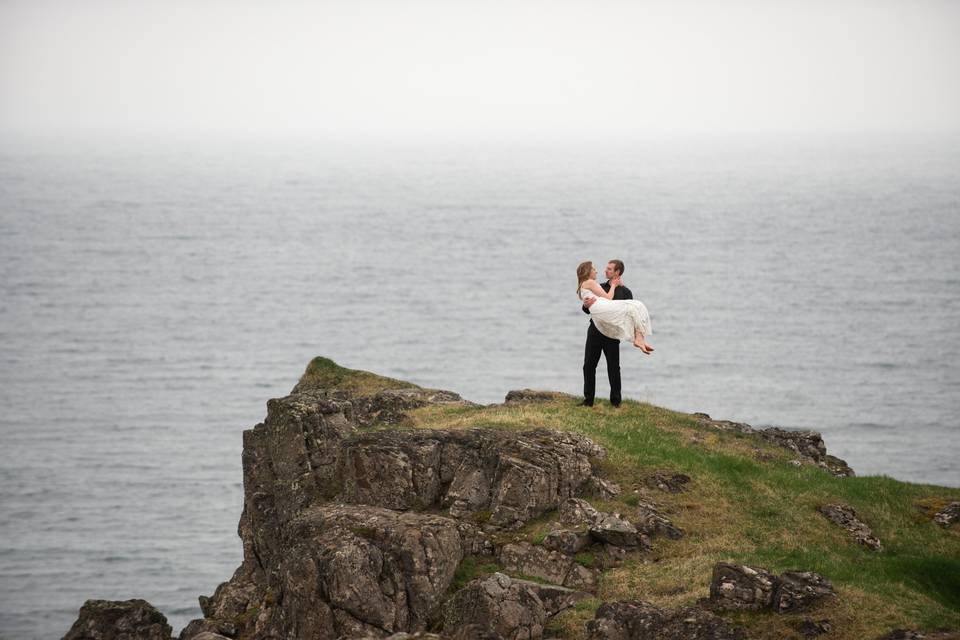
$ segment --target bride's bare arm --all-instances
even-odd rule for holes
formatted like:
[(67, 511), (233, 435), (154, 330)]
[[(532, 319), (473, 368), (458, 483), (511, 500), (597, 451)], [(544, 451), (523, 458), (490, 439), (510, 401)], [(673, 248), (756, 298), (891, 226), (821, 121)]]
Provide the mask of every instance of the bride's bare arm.
[(612, 283), (608, 292), (605, 292), (601, 286), (595, 280), (588, 280), (583, 285), (598, 296), (608, 299), (613, 299), (614, 292), (616, 285)]

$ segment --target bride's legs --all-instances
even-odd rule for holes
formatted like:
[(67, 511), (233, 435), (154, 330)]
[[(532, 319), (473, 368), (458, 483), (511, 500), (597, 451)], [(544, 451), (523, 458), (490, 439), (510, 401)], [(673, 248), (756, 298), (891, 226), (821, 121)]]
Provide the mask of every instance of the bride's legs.
[(633, 342), (634, 346), (641, 349), (643, 352), (648, 354), (655, 350), (654, 348), (646, 342), (643, 333), (639, 329), (635, 329), (634, 341)]
[[(639, 301), (636, 305), (631, 307), (631, 313), (634, 323), (634, 338), (633, 345), (641, 349), (644, 353), (649, 354), (655, 349), (647, 343), (642, 329), (648, 326), (649, 320), (645, 316), (645, 309)], [(644, 314), (641, 313), (641, 309), (644, 309)]]

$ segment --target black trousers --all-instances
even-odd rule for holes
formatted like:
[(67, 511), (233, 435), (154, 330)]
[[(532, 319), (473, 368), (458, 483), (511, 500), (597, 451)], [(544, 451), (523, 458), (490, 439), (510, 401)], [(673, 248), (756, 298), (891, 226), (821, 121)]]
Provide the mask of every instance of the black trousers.
[(583, 370), (584, 384), (584, 402), (591, 405), (595, 399), (596, 371), (602, 352), (606, 361), (610, 390), (610, 404), (617, 405), (621, 403), (621, 383), (619, 359), (619, 340), (602, 335), (592, 322), (589, 325), (585, 347)]

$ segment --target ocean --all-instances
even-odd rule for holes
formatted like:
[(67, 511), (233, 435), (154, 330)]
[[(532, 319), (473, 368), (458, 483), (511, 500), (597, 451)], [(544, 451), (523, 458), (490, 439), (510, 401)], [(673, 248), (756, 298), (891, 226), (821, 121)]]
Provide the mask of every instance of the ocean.
[[(859, 475), (882, 474), (913, 482), (960, 487), (960, 268), (960, 140), (931, 136), (766, 136), (545, 140), (312, 139), (279, 141), (179, 139), (77, 143), (53, 140), (0, 145), (0, 638), (61, 638), (86, 598), (146, 598), (167, 616), (176, 633), (200, 612), (196, 599), (229, 578), (243, 556), (236, 526), (242, 509), (241, 432), (264, 419), (267, 399), (288, 394), (312, 356), (325, 355), (341, 364), (452, 391), (478, 403), (500, 402), (509, 389), (527, 387), (580, 393), (587, 320), (575, 295), (577, 263), (624, 260), (624, 282), (652, 313), (654, 355), (620, 347), (624, 397), (761, 427), (810, 428), (822, 432), (829, 452), (847, 460)], [(609, 392), (602, 360), (596, 378), (599, 399)]]

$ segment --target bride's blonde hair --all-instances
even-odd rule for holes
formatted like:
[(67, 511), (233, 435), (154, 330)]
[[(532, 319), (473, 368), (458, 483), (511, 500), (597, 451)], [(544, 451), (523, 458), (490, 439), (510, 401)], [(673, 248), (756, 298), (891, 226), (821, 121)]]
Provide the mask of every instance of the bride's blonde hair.
[(577, 268), (577, 279), (578, 277), (577, 293), (579, 296), (579, 293), (582, 283), (590, 278), (590, 274), (593, 267), (591, 261), (586, 261), (579, 264)]

